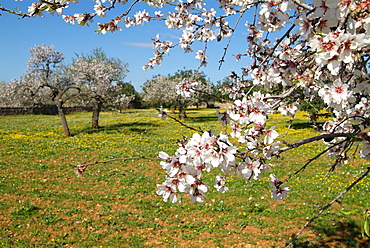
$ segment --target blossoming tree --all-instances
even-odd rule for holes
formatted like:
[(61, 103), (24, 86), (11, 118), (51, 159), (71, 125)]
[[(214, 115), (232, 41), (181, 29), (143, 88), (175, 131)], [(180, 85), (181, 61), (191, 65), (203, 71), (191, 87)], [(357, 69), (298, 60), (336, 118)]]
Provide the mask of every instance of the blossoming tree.
[[(74, 101), (84, 106), (93, 105), (92, 128), (98, 128), (99, 114), (103, 105), (127, 106), (134, 96), (127, 96), (116, 83), (121, 82), (127, 72), (128, 65), (117, 59), (111, 58), (107, 58), (104, 53), (92, 58), (88, 56), (81, 56), (73, 61), (72, 65), (67, 65), (63, 64), (64, 57), (62, 53), (55, 51), (55, 46), (37, 45), (30, 49), (31, 57), (28, 63), (28, 69), (20, 78), (2, 86), (2, 91), (0, 99), (5, 99), (1, 105), (6, 106), (32, 106), (52, 103), (56, 105), (60, 118), (65, 137), (71, 136), (64, 110), (64, 103)], [(97, 50), (95, 55), (102, 52)]]
[[(143, 101), (147, 102), (151, 106), (156, 106), (170, 107), (174, 109), (177, 108), (179, 111), (179, 119), (184, 120), (186, 116), (185, 108), (190, 105), (198, 105), (201, 103), (206, 101), (205, 94), (212, 94), (212, 84), (206, 81), (204, 73), (195, 73), (190, 70), (186, 71), (179, 70), (175, 75), (170, 75), (166, 77), (161, 75), (155, 76), (152, 80), (148, 80), (143, 87)], [(188, 83), (189, 81), (196, 82), (194, 86), (195, 91), (191, 94), (177, 94), (178, 90), (182, 83)]]
[[(226, 89), (231, 101), (227, 111), (217, 114), (223, 125), (230, 125), (230, 132), (217, 134), (210, 131), (196, 133), (189, 139), (179, 143), (178, 151), (172, 155), (160, 151), (161, 164), (166, 171), (168, 176), (164, 183), (158, 186), (157, 193), (163, 197), (165, 201), (179, 202), (181, 193), (188, 194), (193, 202), (203, 202), (210, 187), (203, 180), (203, 173), (218, 168), (223, 174), (216, 177), (214, 187), (221, 192), (227, 191), (225, 174), (236, 173), (246, 180), (258, 180), (263, 172), (269, 171), (273, 165), (272, 158), (279, 158), (280, 154), (311, 142), (323, 140), (328, 147), (318, 155), (326, 153), (333, 158), (332, 169), (347, 162), (350, 157), (347, 151), (358, 145), (360, 158), (370, 159), (370, 134), (365, 131), (369, 124), (369, 110), (370, 76), (368, 72), (370, 41), (370, 8), (368, 0), (266, 0), (262, 1), (244, 0), (220, 0), (216, 3), (202, 0), (177, 1), (173, 0), (150, 0), (144, 1), (153, 8), (151, 12), (144, 10), (133, 13), (133, 7), (142, 1), (96, 0), (92, 12), (84, 10), (79, 13), (63, 14), (68, 5), (79, 1), (53, 0), (31, 4), (26, 13), (1, 7), (1, 10), (25, 17), (43, 16), (44, 12), (57, 13), (68, 23), (83, 25), (107, 15), (112, 8), (122, 9), (121, 14), (104, 23), (98, 22), (98, 30), (102, 33), (113, 32), (154, 21), (163, 21), (169, 29), (181, 29), (182, 35), (176, 43), (164, 40), (157, 35), (153, 42), (155, 50), (154, 55), (143, 68), (148, 69), (160, 64), (170, 50), (179, 47), (186, 52), (193, 52), (193, 45), (198, 42), (205, 44), (204, 49), (195, 51), (195, 59), (199, 60), (201, 66), (206, 66), (208, 58), (207, 47), (208, 42), (231, 39), (239, 26), (245, 25), (248, 30), (245, 46), (235, 56), (238, 60), (248, 55), (252, 62), (244, 67), (240, 75), (232, 73), (233, 86)], [(268, 116), (278, 110), (284, 115), (294, 115), (299, 106), (297, 102), (302, 99), (309, 101), (317, 95), (335, 115), (323, 125), (323, 133), (294, 143), (276, 141), (280, 134), (268, 125)], [(271, 173), (272, 197), (279, 200), (288, 195), (289, 187)], [(194, 90), (194, 82), (181, 82), (178, 93), (189, 96)], [(363, 169), (363, 174), (351, 185), (343, 193), (350, 189), (370, 172), (370, 167)], [(250, 92), (246, 79), (252, 79), (252, 87), (261, 89)], [(325, 207), (321, 209), (319, 214), (336, 201), (337, 197)], [(232, 144), (230, 137), (236, 138), (239, 145)], [(170, 10), (165, 14), (158, 10), (162, 8)], [(302, 171), (309, 163), (293, 174), (294, 175)], [(162, 110), (161, 117), (167, 114)]]
[(122, 81), (128, 70), (128, 63), (123, 63), (120, 59), (112, 58), (108, 58), (104, 52), (100, 49), (94, 49), (91, 55), (85, 56), (82, 55), (75, 59), (69, 69), (73, 75), (75, 85), (78, 86), (81, 91), (80, 95), (84, 97), (84, 105), (92, 105), (93, 109), (92, 120), (92, 128), (95, 129), (99, 128), (99, 116), (104, 104), (108, 105), (109, 104), (127, 105), (132, 100), (134, 96), (126, 96), (116, 84)]
[(26, 92), (32, 92), (31, 97), (41, 90), (46, 89), (50, 93), (49, 97), (56, 106), (57, 107), (63, 130), (65, 136), (69, 137), (71, 134), (67, 122), (64, 109), (63, 107), (64, 103), (78, 95), (78, 89), (72, 84), (71, 79), (68, 74), (64, 73), (66, 69), (62, 63), (64, 59), (64, 57), (62, 53), (55, 50), (54, 46), (48, 46), (44, 45), (36, 45), (30, 49), (31, 57), (27, 64), (28, 70), (21, 76), (20, 87)]

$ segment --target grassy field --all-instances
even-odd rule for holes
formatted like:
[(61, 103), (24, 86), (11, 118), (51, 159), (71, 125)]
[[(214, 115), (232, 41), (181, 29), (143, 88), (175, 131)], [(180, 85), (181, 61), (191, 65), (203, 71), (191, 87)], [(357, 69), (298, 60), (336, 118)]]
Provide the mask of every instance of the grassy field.
[[(264, 179), (247, 184), (236, 176), (227, 184), (231, 191), (224, 194), (211, 190), (204, 204), (192, 204), (184, 195), (182, 204), (165, 203), (155, 192), (157, 183), (162, 183), (166, 174), (157, 161), (139, 160), (92, 165), (81, 178), (76, 177), (74, 170), (79, 163), (107, 160), (113, 158), (140, 156), (156, 157), (159, 151), (166, 151), (169, 155), (177, 149), (176, 140), (193, 133), (173, 121), (156, 119), (154, 110), (128, 110), (123, 113), (102, 112), (100, 122), (101, 130), (90, 130), (90, 113), (75, 113), (67, 116), (73, 137), (64, 138), (58, 116), (0, 116), (0, 247), (285, 247), (289, 240), (309, 218), (313, 217), (319, 210), (316, 206), (324, 206), (336, 196), (370, 165), (365, 161), (355, 158), (347, 165), (339, 168), (325, 178), (330, 160), (325, 156), (312, 164), (303, 172), (289, 182), (291, 192), (288, 198), (279, 202), (270, 198), (269, 173), (264, 174)], [(310, 226), (299, 238), (297, 247), (370, 247), (370, 239), (362, 238), (360, 228), (363, 211), (370, 206), (370, 178), (365, 178), (361, 183), (343, 197), (340, 204), (335, 204)], [(297, 170), (310, 158), (317, 154), (323, 146), (321, 141), (284, 154), (284, 160), (277, 162), (271, 172), (281, 179), (287, 178), (289, 172)], [(221, 131), (213, 110), (189, 110), (186, 124), (205, 130)], [(313, 135), (304, 113), (299, 113), (299, 118), (294, 121), (293, 128), (284, 139), (289, 142)], [(271, 123), (284, 133), (287, 124), (287, 118), (272, 116)], [(216, 173), (205, 175), (211, 186)]]

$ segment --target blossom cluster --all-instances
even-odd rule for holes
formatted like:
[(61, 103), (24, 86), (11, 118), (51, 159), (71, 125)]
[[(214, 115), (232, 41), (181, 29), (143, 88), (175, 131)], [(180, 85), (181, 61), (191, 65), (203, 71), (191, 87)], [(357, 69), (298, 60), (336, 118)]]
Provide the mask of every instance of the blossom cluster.
[[(165, 160), (160, 163), (169, 176), (163, 184), (157, 186), (157, 193), (163, 196), (166, 202), (169, 198), (172, 203), (180, 200), (178, 193), (188, 193), (193, 202), (203, 202), (205, 196), (209, 188), (207, 184), (202, 181), (202, 177), (203, 171), (209, 171), (213, 168), (219, 168), (224, 172), (228, 172), (235, 163), (235, 155), (236, 149), (229, 141), (227, 136), (222, 134), (217, 136), (208, 130), (201, 135), (196, 132), (189, 140), (185, 140), (179, 143), (179, 148), (173, 157), (164, 152), (159, 152), (159, 157)], [(222, 181), (221, 177), (218, 177), (217, 187), (219, 191), (226, 191), (225, 185)]]
[[(278, 152), (280, 143), (274, 141), (279, 135), (273, 126), (269, 129), (265, 127), (266, 117), (273, 112), (268, 104), (264, 104), (266, 96), (257, 93), (250, 96), (246, 96), (241, 100), (235, 100), (234, 104), (224, 113), (217, 113), (220, 120), (225, 124), (231, 124), (231, 132), (227, 134), (220, 133), (219, 135), (215, 135), (212, 131), (206, 131), (202, 135), (195, 133), (191, 139), (179, 143), (179, 148), (173, 157), (164, 152), (160, 152), (159, 157), (165, 160), (161, 162), (162, 167), (166, 170), (168, 177), (162, 185), (157, 185), (157, 193), (163, 196), (166, 202), (169, 198), (171, 202), (180, 201), (179, 193), (188, 193), (193, 202), (203, 202), (209, 187), (202, 179), (203, 172), (208, 172), (217, 167), (224, 175), (220, 175), (216, 177), (214, 186), (218, 191), (223, 193), (229, 190), (226, 184), (226, 175), (234, 173), (248, 181), (260, 179), (261, 173), (270, 169), (273, 165), (267, 162)], [(288, 187), (273, 184), (272, 197), (279, 200), (287, 196)], [(239, 144), (244, 144), (245, 149), (237, 148), (229, 141), (229, 137), (236, 138)], [(191, 93), (189, 84), (187, 82), (182, 84), (183, 94), (190, 95)], [(198, 189), (198, 185), (202, 186)], [(160, 113), (158, 117), (162, 116)]]

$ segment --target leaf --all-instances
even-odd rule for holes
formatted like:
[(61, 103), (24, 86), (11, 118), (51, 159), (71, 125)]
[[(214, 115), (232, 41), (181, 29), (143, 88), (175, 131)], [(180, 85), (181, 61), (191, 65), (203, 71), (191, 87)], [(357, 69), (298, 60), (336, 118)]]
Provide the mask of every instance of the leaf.
[(365, 216), (364, 227), (364, 232), (369, 238), (370, 236), (370, 218), (367, 216)]
[(351, 214), (352, 215), (356, 213), (356, 211), (354, 210), (341, 210), (340, 212), (346, 215), (350, 215)]

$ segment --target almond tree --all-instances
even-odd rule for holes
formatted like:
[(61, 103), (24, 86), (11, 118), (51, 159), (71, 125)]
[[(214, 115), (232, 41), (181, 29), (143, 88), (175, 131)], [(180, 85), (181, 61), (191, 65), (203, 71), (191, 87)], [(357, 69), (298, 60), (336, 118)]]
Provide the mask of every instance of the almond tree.
[[(107, 15), (112, 8), (121, 9), (121, 15), (113, 16), (109, 22), (98, 22), (98, 32), (102, 33), (113, 32), (154, 21), (163, 21), (168, 29), (180, 29), (182, 35), (177, 41), (162, 40), (158, 34), (154, 39), (153, 44), (155, 48), (154, 55), (142, 68), (147, 69), (159, 65), (170, 50), (179, 47), (186, 52), (193, 52), (194, 43), (204, 44), (203, 49), (196, 49), (195, 56), (202, 66), (207, 65), (208, 58), (207, 49), (209, 42), (228, 40), (220, 64), (224, 63), (229, 44), (239, 29), (246, 34), (246, 44), (238, 44), (241, 48), (241, 52), (234, 57), (239, 60), (249, 56), (250, 62), (245, 63), (240, 73), (232, 73), (234, 86), (229, 89), (230, 107), (223, 113), (218, 113), (221, 123), (229, 126), (230, 133), (197, 132), (191, 138), (179, 143), (180, 147), (175, 154), (160, 153), (161, 163), (168, 176), (164, 183), (158, 186), (158, 194), (163, 196), (164, 201), (179, 202), (181, 193), (186, 193), (193, 202), (203, 202), (209, 188), (203, 180), (203, 173), (218, 168), (222, 174), (216, 177), (215, 188), (221, 192), (227, 191), (226, 181), (228, 173), (236, 173), (246, 180), (258, 180), (265, 173), (273, 170), (273, 163), (279, 159), (281, 154), (306, 144), (323, 140), (327, 148), (315, 155), (305, 164), (284, 181), (278, 179), (270, 172), (271, 197), (280, 200), (288, 195), (289, 187), (285, 184), (321, 156), (326, 154), (333, 159), (330, 170), (346, 165), (352, 156), (349, 151), (355, 147), (360, 157), (370, 160), (370, 135), (367, 131), (370, 124), (369, 115), (370, 76), (368, 72), (370, 56), (370, 9), (368, 0), (266, 0), (262, 1), (244, 0), (197, 1), (153, 0), (144, 1), (154, 9), (138, 11), (132, 14), (135, 5), (139, 5), (142, 1), (104, 1), (96, 0), (92, 11), (82, 10), (78, 13), (63, 14), (62, 18), (69, 23), (83, 25)], [(295, 111), (300, 108), (299, 100), (311, 101), (318, 95), (333, 114), (333, 118), (322, 125), (323, 133), (295, 142), (278, 140), (280, 134), (269, 125), (269, 115), (278, 110), (284, 115), (294, 116)], [(69, 5), (79, 1), (59, 1), (55, 0), (31, 4), (27, 14), (2, 7), (0, 9), (24, 17), (40, 16), (47, 12), (62, 14)], [(361, 174), (358, 178), (327, 205), (321, 209), (317, 215), (306, 223), (302, 230), (356, 184), (370, 173), (370, 167), (359, 167)], [(195, 82), (181, 82), (178, 86), (178, 93), (189, 97), (194, 90)], [(253, 86), (258, 86), (262, 90), (252, 91), (246, 90), (246, 82), (251, 79)], [(231, 138), (236, 139), (239, 145), (232, 145)], [(161, 13), (160, 8), (166, 8), (166, 14)], [(300, 232), (291, 240), (293, 244)]]
[(55, 51), (54, 46), (39, 45), (35, 45), (35, 47), (31, 48), (30, 47), (31, 57), (27, 64), (28, 70), (22, 75), (21, 80), (20, 87), (26, 92), (36, 93), (43, 89), (49, 89), (51, 99), (57, 107), (65, 137), (71, 136), (71, 135), (66, 118), (63, 106), (67, 101), (78, 96), (80, 92), (79, 88), (74, 85), (69, 74), (67, 73), (65, 68), (62, 63), (64, 57), (62, 53)]
[(123, 62), (119, 59), (111, 58), (107, 58), (106, 54), (100, 49), (95, 49), (90, 56), (81, 56), (77, 59), (75, 59), (69, 69), (73, 75), (75, 85), (78, 86), (81, 91), (81, 96), (83, 96), (87, 105), (92, 105), (93, 109), (92, 120), (92, 128), (95, 129), (99, 128), (99, 116), (104, 104), (115, 103), (115, 104), (126, 105), (134, 98), (121, 93), (120, 88), (115, 85), (120, 82), (121, 82), (128, 71), (128, 64)]
[[(212, 91), (212, 84), (211, 84), (205, 80), (205, 75), (192, 72), (191, 70), (187, 71), (179, 71), (174, 75), (170, 75), (167, 77), (159, 75), (150, 80), (146, 82), (143, 88), (144, 94), (143, 101), (147, 102), (150, 106), (160, 107), (161, 106), (166, 107), (177, 108), (179, 111), (179, 116), (181, 120), (185, 119), (186, 115), (185, 108), (190, 105), (197, 105), (203, 101), (205, 101), (205, 93), (210, 94)], [(194, 88), (196, 91), (191, 90), (195, 93), (190, 97), (184, 96), (186, 95), (177, 94), (177, 86), (183, 82), (187, 82), (190, 80), (197, 84)]]

